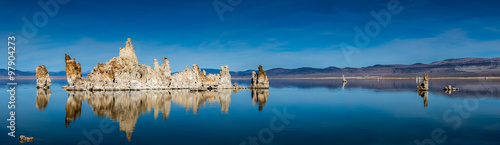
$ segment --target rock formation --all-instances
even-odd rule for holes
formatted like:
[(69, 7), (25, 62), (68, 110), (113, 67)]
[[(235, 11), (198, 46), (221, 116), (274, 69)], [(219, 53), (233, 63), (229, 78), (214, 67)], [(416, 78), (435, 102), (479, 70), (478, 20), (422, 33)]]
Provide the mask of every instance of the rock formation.
[(20, 143), (29, 142), (33, 142), (34, 140), (34, 138), (32, 137), (27, 137), (23, 135), (20, 135), (19, 139)]
[(450, 85), (446, 86), (443, 90), (447, 93), (450, 94), (455, 91), (458, 91), (460, 89), (458, 88), (454, 88)]
[(263, 70), (262, 65), (259, 65), (259, 72), (257, 73), (256, 74), (254, 70), (252, 73), (252, 77), (251, 84), (249, 88), (252, 89), (268, 89), (269, 87), (269, 81), (267, 77), (266, 72)]
[(450, 90), (455, 91), (460, 89), (458, 88), (454, 88), (450, 85), (446, 86), (443, 90)]
[(36, 69), (37, 86), (37, 88), (49, 89), (47, 88), (49, 88), (51, 84), (51, 80), (49, 76), (48, 72), (45, 66), (43, 65), (39, 65)]
[(427, 91), (429, 90), (428, 81), (428, 76), (425, 72), (424, 74), (423, 83), (418, 86), (417, 85), (417, 90), (420, 91)]
[(71, 59), (71, 58), (69, 55), (65, 54), (65, 58), (66, 68), (65, 72), (67, 77), (68, 85), (69, 86), (74, 88), (74, 89), (78, 88), (82, 89), (85, 87), (83, 83), (84, 83), (84, 79), (82, 77), (81, 71), (81, 67), (80, 63), (77, 63), (75, 59)]
[(227, 65), (221, 67), (220, 74), (207, 74), (201, 71), (198, 65), (194, 64), (192, 68), (187, 67), (184, 71), (171, 75), (170, 63), (166, 57), (163, 58), (163, 63), (160, 67), (158, 60), (154, 59), (154, 68), (143, 64), (140, 64), (135, 54), (135, 50), (129, 37), (124, 48), (120, 48), (119, 56), (113, 58), (109, 61), (105, 63), (98, 63), (85, 80), (81, 75), (81, 68), (79, 63), (66, 54), (65, 60), (66, 62), (66, 70), (68, 85), (63, 88), (67, 90), (87, 90), (91, 91), (114, 90), (130, 90), (159, 89), (186, 89), (197, 90), (220, 89), (236, 88), (231, 83), (231, 77), (229, 73), (229, 69)]

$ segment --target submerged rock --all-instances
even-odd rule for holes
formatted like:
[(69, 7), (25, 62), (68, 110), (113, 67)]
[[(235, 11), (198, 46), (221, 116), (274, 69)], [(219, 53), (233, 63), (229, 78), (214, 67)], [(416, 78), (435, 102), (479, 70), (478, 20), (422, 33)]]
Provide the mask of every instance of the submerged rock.
[(259, 65), (259, 72), (257, 73), (256, 74), (254, 70), (252, 73), (252, 79), (251, 86), (248, 88), (255, 89), (265, 89), (269, 88), (269, 81), (267, 77), (266, 72), (263, 70), (262, 65)]
[(68, 82), (68, 86), (62, 87), (67, 90), (88, 90), (92, 91), (113, 90), (134, 90), (157, 89), (180, 89), (203, 90), (221, 88), (235, 88), (231, 83), (231, 77), (229, 73), (229, 69), (227, 65), (221, 66), (220, 74), (207, 74), (201, 71), (198, 65), (195, 63), (191, 69), (187, 65), (185, 70), (175, 74), (171, 75), (170, 63), (166, 57), (163, 58), (163, 64), (159, 65), (158, 60), (154, 59), (154, 68), (143, 64), (140, 64), (135, 54), (136, 53), (129, 37), (125, 47), (119, 49), (119, 56), (112, 59), (105, 63), (98, 63), (85, 80), (81, 75), (81, 70), (80, 63), (78, 63), (67, 54), (65, 58), (66, 64), (66, 71)]
[(423, 83), (418, 86), (417, 85), (417, 90), (420, 91), (427, 91), (429, 90), (428, 81), (428, 76), (425, 72), (424, 74)]
[(36, 69), (37, 86), (37, 88), (49, 89), (47, 88), (49, 88), (51, 84), (51, 80), (49, 76), (48, 72), (45, 66), (43, 65), (39, 65)]
[(29, 142), (33, 142), (34, 140), (34, 138), (32, 137), (27, 137), (23, 135), (20, 135), (19, 139), (20, 143)]

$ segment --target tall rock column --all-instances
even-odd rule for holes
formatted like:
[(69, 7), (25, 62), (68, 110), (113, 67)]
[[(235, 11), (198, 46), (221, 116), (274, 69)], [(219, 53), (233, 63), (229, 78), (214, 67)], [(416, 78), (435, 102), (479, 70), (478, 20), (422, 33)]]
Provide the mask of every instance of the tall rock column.
[(229, 88), (233, 87), (231, 83), (231, 76), (229, 72), (229, 68), (228, 65), (223, 65), (225, 66), (221, 66), (220, 76), (219, 85), (220, 88)]
[(124, 59), (127, 60), (131, 61), (132, 63), (139, 64), (138, 60), (136, 56), (134, 48), (131, 41), (131, 38), (127, 38), (126, 46), (124, 48), (120, 48), (119, 55), (119, 57)]
[(81, 69), (81, 65), (74, 60), (76, 59), (71, 59), (71, 57), (69, 55), (65, 54), (65, 56), (66, 70), (65, 70), (67, 78), (68, 84), (68, 86), (72, 87), (73, 86), (77, 86), (84, 81), (82, 77)]
[(262, 65), (259, 65), (259, 71), (258, 73), (252, 72), (252, 83), (250, 87), (248, 88), (253, 89), (265, 89), (269, 88), (269, 80), (268, 80), (266, 72), (263, 70)]
[(49, 88), (51, 84), (51, 80), (49, 76), (48, 72), (45, 66), (43, 65), (39, 65), (36, 69), (37, 86), (37, 88), (49, 89), (47, 88)]
[(163, 72), (165, 76), (170, 77), (171, 75), (171, 69), (169, 61), (166, 57), (163, 57), (163, 64), (160, 66), (162, 71)]
[(423, 83), (418, 86), (417, 85), (417, 90), (420, 91), (428, 91), (429, 89), (428, 79), (429, 81), (428, 76), (425, 72), (424, 74), (424, 78)]

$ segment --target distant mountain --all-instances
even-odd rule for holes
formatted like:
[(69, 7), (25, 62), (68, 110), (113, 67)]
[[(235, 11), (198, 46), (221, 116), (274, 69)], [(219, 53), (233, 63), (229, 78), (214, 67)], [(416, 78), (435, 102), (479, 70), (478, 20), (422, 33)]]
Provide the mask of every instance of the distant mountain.
[[(344, 68), (333, 67), (321, 68), (303, 67), (294, 69), (278, 68), (273, 68), (266, 71), (266, 74), (271, 78), (307, 78), (330, 77), (339, 77), (344, 74), (347, 77), (368, 77), (372, 76), (389, 77), (409, 77), (420, 76), (424, 73), (428, 73), (430, 76), (439, 77), (451, 76), (456, 77), (479, 76), (495, 76), (500, 77), (500, 58), (474, 58), (470, 57), (468, 58), (450, 59), (428, 63), (430, 64), (417, 63), (410, 65), (392, 64), (394, 65), (382, 65), (378, 64), (373, 66), (358, 68), (352, 68), (348, 67)], [(247, 70), (245, 71), (229, 71), (233, 78), (250, 78), (253, 72), (258, 70)], [(16, 71), (16, 76), (35, 76), (35, 71)], [(57, 72), (49, 72), (50, 77), (65, 77), (65, 71), (59, 71)], [(201, 68), (207, 73), (218, 74), (220, 69)], [(5, 78), (8, 72), (4, 69), (0, 69), (0, 77)], [(83, 72), (83, 76), (87, 76), (91, 71)]]
[(426, 64), (418, 63), (410, 65), (402, 65), (398, 64), (390, 65), (377, 65), (359, 68), (345, 68), (329, 67), (322, 69), (306, 67), (294, 69), (287, 69), (279, 68), (271, 69), (266, 71), (267, 75), (272, 78), (296, 78), (300, 77), (304, 78), (313, 77), (338, 77), (343, 74), (350, 77), (384, 76), (386, 77), (393, 76), (397, 77), (414, 76), (419, 76), (424, 73), (428, 73), (432, 76), (454, 76), (458, 77), (475, 76), (500, 76), (500, 58), (462, 58), (458, 59), (449, 59)]

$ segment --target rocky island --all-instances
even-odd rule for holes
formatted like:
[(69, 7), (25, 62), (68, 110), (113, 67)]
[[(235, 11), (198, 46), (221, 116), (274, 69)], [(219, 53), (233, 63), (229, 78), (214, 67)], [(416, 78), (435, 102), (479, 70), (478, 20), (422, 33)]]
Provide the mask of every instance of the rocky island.
[(263, 69), (262, 65), (259, 65), (258, 70), (259, 68), (259, 72), (257, 74), (254, 70), (252, 73), (251, 86), (250, 84), (249, 89), (268, 89), (269, 87), (269, 80), (268, 80), (266, 72)]
[(66, 90), (71, 91), (106, 91), (129, 90), (157, 90), (180, 89), (200, 90), (217, 89), (244, 89), (245, 87), (234, 85), (231, 84), (231, 76), (229, 73), (229, 68), (227, 65), (221, 66), (220, 74), (209, 74), (207, 75), (205, 71), (202, 72), (198, 65), (194, 64), (191, 68), (187, 65), (185, 70), (171, 75), (170, 63), (166, 57), (163, 58), (163, 63), (161, 66), (155, 58), (153, 68), (144, 64), (140, 64), (136, 56), (135, 51), (130, 38), (128, 38), (125, 48), (119, 48), (119, 56), (112, 59), (105, 63), (98, 63), (93, 69), (86, 79), (82, 77), (81, 66), (75, 59), (66, 54), (65, 56), (66, 68), (65, 72), (67, 76), (68, 86), (62, 87)]

